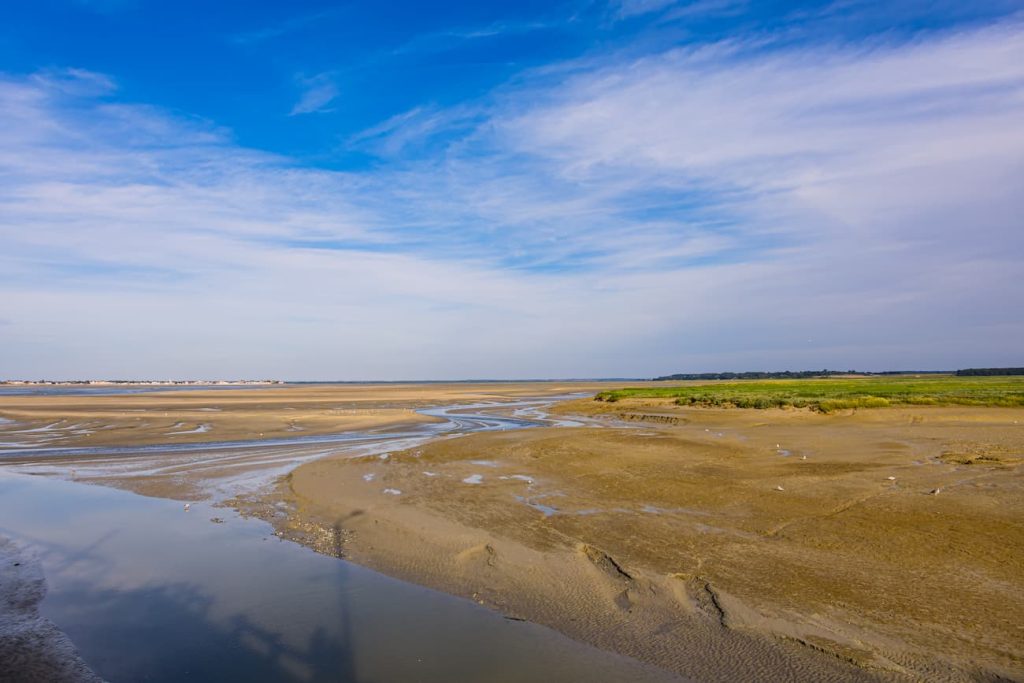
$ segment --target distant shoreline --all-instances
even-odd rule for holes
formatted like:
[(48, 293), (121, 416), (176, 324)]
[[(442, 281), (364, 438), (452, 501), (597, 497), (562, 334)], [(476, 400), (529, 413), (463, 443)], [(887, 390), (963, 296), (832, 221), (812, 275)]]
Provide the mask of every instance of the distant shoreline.
[(0, 386), (99, 386), (103, 387), (116, 386), (240, 386), (263, 385), (281, 385), (286, 383), (280, 380), (0, 380)]

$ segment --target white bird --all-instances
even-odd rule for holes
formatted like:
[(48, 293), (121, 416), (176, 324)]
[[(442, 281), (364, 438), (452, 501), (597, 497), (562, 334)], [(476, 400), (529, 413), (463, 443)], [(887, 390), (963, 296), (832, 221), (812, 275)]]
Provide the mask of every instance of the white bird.
[(784, 491), (784, 488), (780, 485), (779, 485), (775, 487), (775, 490), (780, 491)]
[(887, 477), (887, 480), (891, 481), (895, 481), (896, 479), (896, 477), (894, 476), (891, 476)]
[(801, 458), (801, 460), (807, 460), (807, 456), (806, 455), (802, 455)]
[(184, 509), (185, 511), (189, 511), (190, 509), (190, 505), (189, 503), (185, 503), (184, 505)]
[(935, 488), (937, 489), (933, 489), (930, 493), (930, 495), (937, 495), (941, 492), (941, 488)]

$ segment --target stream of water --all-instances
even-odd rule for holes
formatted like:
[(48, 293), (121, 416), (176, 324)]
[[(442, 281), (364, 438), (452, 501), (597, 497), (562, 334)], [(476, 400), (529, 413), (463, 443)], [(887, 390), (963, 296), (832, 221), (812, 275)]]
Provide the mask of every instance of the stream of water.
[(211, 490), (211, 500), (262, 486), (297, 464), (342, 447), (360, 453), (383, 451), (430, 439), (484, 430), (521, 428), (553, 423), (543, 411), (545, 400), (429, 409), (424, 412), (447, 420), (398, 433), (368, 433), (262, 443), (195, 444), (127, 449), (42, 449), (34, 455), (20, 451), (17, 465), (0, 466), (0, 534), (14, 539), (41, 562), (50, 590), (40, 610), (72, 639), (87, 663), (101, 676), (111, 681), (485, 681), (666, 681), (679, 679), (639, 663), (580, 644), (544, 627), (509, 619), (468, 601), (390, 578), (277, 538), (268, 524), (207, 503), (193, 503), (187, 512), (180, 502), (63, 480), (74, 467), (76, 479), (92, 471), (144, 473), (170, 467), (215, 467), (230, 472), (233, 460), (239, 463), (238, 474), (219, 477)]

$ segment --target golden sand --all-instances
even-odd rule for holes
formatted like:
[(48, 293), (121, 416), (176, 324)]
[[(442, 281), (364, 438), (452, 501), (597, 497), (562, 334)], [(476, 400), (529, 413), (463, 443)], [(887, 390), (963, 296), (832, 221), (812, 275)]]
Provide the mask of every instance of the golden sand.
[(268, 388), (151, 392), (115, 395), (33, 395), (0, 396), (0, 417), (13, 420), (15, 424), (0, 423), (0, 443), (54, 447), (115, 446), (269, 439), (373, 429), (433, 421), (414, 409), (447, 404), (523, 396), (540, 396), (607, 388), (607, 384), (591, 383), (496, 383), (336, 385), (299, 385)]
[[(1024, 677), (1024, 424), (1020, 409), (900, 408), (825, 416), (807, 412), (684, 409), (655, 401), (597, 405), (589, 401), (562, 405), (561, 412), (601, 413), (608, 423), (631, 427), (565, 428), (474, 434), (378, 459), (326, 459), (298, 468), (280, 492), (298, 507), (291, 523), (292, 534), (385, 572), (472, 597), (514, 615), (546, 623), (575, 637), (705, 680), (754, 675), (842, 679), (857, 671), (887, 679), (969, 680)], [(826, 656), (810, 662), (793, 653), (796, 646)], [(829, 669), (825, 660), (857, 669)]]
[[(339, 443), (336, 454), (298, 467), (274, 489), (235, 502), (245, 511), (268, 515), (286, 536), (398, 577), (469, 597), (514, 617), (545, 623), (573, 637), (702, 680), (1024, 680), (1024, 410), (988, 408), (893, 408), (824, 415), (798, 410), (732, 410), (681, 408), (666, 401), (625, 400), (612, 404), (581, 400), (557, 404), (557, 413), (585, 416), (591, 426), (490, 432), (440, 440), (386, 457), (351, 457)], [(608, 385), (589, 383), (312, 386), (100, 396), (0, 397), (0, 416), (17, 422), (0, 424), (0, 441), (37, 440), (48, 446), (115, 445), (260, 439), (369, 429), (384, 433), (427, 418), (412, 411), (430, 406), (598, 390)], [(68, 467), (73, 476), (161, 497), (204, 496), (218, 478), (290, 462), (268, 458), (268, 447), (144, 456), (133, 475), (131, 455), (117, 454), (114, 469), (100, 456), (47, 456), (47, 466)], [(159, 474), (153, 474), (153, 458), (164, 458)]]

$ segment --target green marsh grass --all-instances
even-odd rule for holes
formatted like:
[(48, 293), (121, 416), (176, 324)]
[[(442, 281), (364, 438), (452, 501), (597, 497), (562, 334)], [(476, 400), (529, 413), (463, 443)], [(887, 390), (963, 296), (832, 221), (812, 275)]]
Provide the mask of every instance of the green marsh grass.
[(601, 401), (613, 402), (627, 398), (671, 398), (679, 405), (762, 409), (783, 407), (804, 408), (826, 413), (845, 409), (878, 408), (896, 405), (958, 405), (1024, 407), (1024, 377), (986, 377), (943, 375), (923, 376), (856, 377), (788, 380), (704, 381), (661, 387), (626, 388), (601, 392), (594, 399)]

